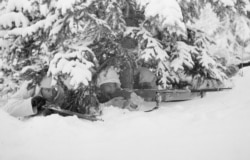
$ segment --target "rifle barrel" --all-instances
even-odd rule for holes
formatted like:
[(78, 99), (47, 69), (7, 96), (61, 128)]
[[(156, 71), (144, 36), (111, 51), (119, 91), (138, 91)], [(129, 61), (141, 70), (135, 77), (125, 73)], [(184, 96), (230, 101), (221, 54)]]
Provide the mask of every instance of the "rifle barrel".
[(218, 91), (229, 90), (233, 88), (214, 88), (212, 89), (202, 89), (198, 90), (200, 89), (196, 90), (191, 90), (191, 92), (214, 92)]

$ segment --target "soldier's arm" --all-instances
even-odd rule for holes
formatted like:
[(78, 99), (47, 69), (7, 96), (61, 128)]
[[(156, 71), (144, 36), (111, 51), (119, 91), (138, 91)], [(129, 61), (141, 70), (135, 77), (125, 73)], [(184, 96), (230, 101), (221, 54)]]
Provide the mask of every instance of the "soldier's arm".
[(27, 85), (28, 87), (29, 82), (25, 82), (20, 88), (20, 90), (11, 97), (8, 101), (3, 108), (6, 112), (15, 117), (24, 117), (28, 116), (35, 115), (37, 112), (36, 108), (33, 108), (31, 102), (32, 96), (33, 96), (35, 92), (35, 88), (31, 89), (32, 90), (27, 90)]
[(14, 98), (10, 99), (4, 107), (3, 109), (8, 113), (13, 116), (16, 117), (24, 117), (33, 115), (37, 114), (37, 112), (36, 108), (33, 108), (31, 104), (31, 100), (32, 98), (25, 99), (19, 98)]
[(112, 96), (112, 98), (119, 97), (123, 97), (125, 99), (130, 99), (131, 97), (131, 93), (133, 92), (126, 90), (122, 89), (118, 89)]

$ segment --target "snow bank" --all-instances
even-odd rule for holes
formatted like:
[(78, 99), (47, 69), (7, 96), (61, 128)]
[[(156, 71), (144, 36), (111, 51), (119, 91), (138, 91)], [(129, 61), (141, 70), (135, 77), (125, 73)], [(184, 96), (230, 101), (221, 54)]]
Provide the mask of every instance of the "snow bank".
[[(155, 159), (160, 160), (172, 159), (177, 160), (236, 160), (234, 159), (246, 160), (250, 159), (250, 124), (249, 126), (250, 116), (249, 98), (250, 92), (250, 68), (243, 69), (244, 77), (237, 77), (235, 80), (235, 89), (224, 92), (210, 93), (203, 99), (197, 99), (185, 102), (171, 103), (162, 104), (162, 108), (151, 113), (137, 112), (131, 112), (111, 107), (104, 110), (103, 122), (91, 122), (77, 119), (76, 117), (62, 117), (55, 115), (44, 117), (37, 117), (27, 120), (22, 121), (12, 118), (2, 111), (0, 111), (0, 159), (24, 159), (28, 160), (41, 159), (55, 159), (65, 160), (70, 159), (79, 160), (86, 159), (97, 160), (101, 159), (116, 160), (136, 160), (140, 159), (149, 160)], [(145, 110), (155, 105), (154, 103), (146, 103)]]

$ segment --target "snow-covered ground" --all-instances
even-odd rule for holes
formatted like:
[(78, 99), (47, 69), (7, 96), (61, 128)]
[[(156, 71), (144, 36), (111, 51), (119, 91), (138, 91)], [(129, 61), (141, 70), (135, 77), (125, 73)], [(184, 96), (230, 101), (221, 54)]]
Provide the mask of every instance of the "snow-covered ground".
[[(44, 117), (37, 117), (27, 120), (21, 121), (11, 117), (0, 109), (0, 160), (17, 160), (21, 159), (30, 160), (44, 159), (63, 160), (124, 160), (211, 160), (250, 160), (250, 97), (250, 67), (244, 70), (244, 76), (235, 78), (235, 88), (230, 91), (211, 93), (207, 95), (204, 99), (196, 99), (191, 101), (162, 104), (162, 108), (151, 113), (137, 112), (130, 112), (114, 108), (108, 108), (104, 111), (103, 122), (91, 122), (77, 119), (76, 117), (62, 117), (55, 115)], [(154, 104), (145, 104), (146, 107)]]

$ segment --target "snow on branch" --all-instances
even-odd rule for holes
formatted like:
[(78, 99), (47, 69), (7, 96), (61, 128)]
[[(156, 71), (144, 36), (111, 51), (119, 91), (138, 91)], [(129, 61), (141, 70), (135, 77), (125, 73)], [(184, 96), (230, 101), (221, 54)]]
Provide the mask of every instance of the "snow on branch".
[(13, 36), (13, 35), (18, 36), (22, 36), (22, 37), (34, 35), (32, 34), (36, 33), (39, 29), (43, 29), (45, 30), (52, 26), (53, 23), (58, 19), (58, 15), (56, 14), (54, 15), (47, 15), (49, 16), (45, 19), (37, 22), (36, 23), (29, 26), (28, 27), (16, 28), (7, 32), (6, 37)]
[(110, 34), (114, 35), (114, 33), (113, 31), (106, 21), (98, 18), (97, 17), (96, 15), (88, 13), (86, 13), (86, 18), (89, 19), (86, 23), (83, 29), (82, 29), (86, 34), (86, 38), (87, 36), (92, 37), (94, 37), (98, 39), (106, 34), (107, 34), (111, 33)]
[(9, 48), (11, 44), (9, 41), (4, 39), (0, 38), (0, 51), (2, 51)]
[(27, 27), (29, 24), (30, 23), (27, 17), (23, 15), (24, 14), (20, 12), (18, 13), (14, 12), (10, 12), (8, 13), (2, 14), (0, 17), (0, 26), (5, 29), (6, 28), (12, 28), (14, 23), (15, 28), (16, 27)]
[(193, 28), (201, 30), (207, 34), (211, 36), (216, 32), (221, 25), (219, 18), (215, 12), (214, 12), (212, 7), (211, 4), (208, 3), (202, 10), (201, 13), (199, 17), (199, 19), (194, 19), (194, 23), (192, 24), (188, 24)]
[(34, 2), (34, 0), (33, 1), (31, 0), (9, 0), (7, 5), (6, 10), (8, 12), (17, 11), (21, 12), (24, 11), (22, 12), (29, 11), (29, 13), (32, 9), (32, 2)]
[[(73, 12), (76, 7), (74, 7), (77, 3), (78, 5), (78, 7), (88, 7), (92, 2), (92, 0), (58, 0), (55, 6), (57, 10), (61, 10), (62, 15), (66, 14), (68, 10)], [(80, 4), (82, 5), (79, 5)]]
[(49, 71), (48, 73), (52, 75), (53, 79), (53, 85), (57, 84), (56, 83), (56, 79), (58, 79), (58, 76), (62, 75), (66, 75), (70, 77), (71, 78), (70, 83), (75, 89), (82, 85), (87, 86), (89, 85), (89, 81), (91, 81), (92, 77), (92, 73), (90, 70), (94, 65), (93, 63), (85, 59), (86, 55), (85, 54), (90, 51), (88, 48), (87, 50), (78, 52), (80, 51), (71, 52), (64, 54), (60, 53), (56, 54), (50, 64)]
[(178, 28), (184, 32), (185, 32), (186, 28), (184, 23), (181, 9), (177, 1), (175, 0), (137, 0), (138, 3), (142, 6), (146, 6), (145, 10), (145, 14), (147, 18), (153, 17), (157, 17), (162, 22), (160, 28), (171, 27), (176, 28), (174, 29)]
[(196, 51), (196, 47), (188, 45), (186, 43), (179, 41), (181, 42), (177, 42), (176, 47), (177, 45), (177, 51), (173, 53), (172, 54), (172, 58), (174, 58), (174, 59), (171, 64), (171, 66), (174, 70), (176, 73), (179, 70), (184, 70), (184, 66), (189, 67), (187, 68), (192, 69), (194, 66), (194, 62), (192, 58), (192, 54), (198, 55), (199, 54), (197, 50)]
[(241, 16), (237, 15), (235, 19), (234, 25), (235, 27), (235, 34), (239, 39), (240, 37), (240, 40), (245, 42), (246, 41), (250, 39), (250, 22), (249, 18), (245, 17), (246, 16)]
[(228, 7), (226, 6), (230, 7), (234, 7), (235, 4), (237, 0), (214, 0), (215, 2), (220, 1), (220, 4), (221, 2), (224, 6)]
[(206, 52), (208, 51), (204, 49), (200, 49), (200, 54), (197, 58), (197, 59), (199, 63), (204, 69), (204, 73), (211, 78), (216, 79), (222, 82), (223, 82), (223, 80), (227, 79), (227, 78), (226, 74), (219, 69), (219, 64)]
[(161, 75), (160, 83), (162, 83), (162, 86), (163, 88), (172, 87), (168, 85), (170, 84), (173, 83), (179, 83), (180, 79), (177, 72), (174, 72), (171, 68), (171, 63), (168, 61), (161, 61), (158, 65), (157, 72), (160, 76)]
[(107, 14), (106, 21), (109, 25), (113, 29), (117, 30), (122, 31), (126, 29), (126, 23), (124, 19), (123, 20), (123, 15), (122, 11), (120, 7), (116, 7), (119, 6), (118, 2), (113, 1), (113, 3), (111, 3), (108, 5), (106, 10)]
[(200, 49), (201, 53), (197, 58), (199, 61), (199, 65), (200, 63), (203, 68), (204, 66), (204, 68), (209, 70), (209, 69), (214, 67), (215, 65), (216, 67), (216, 63), (212, 57), (208, 55), (208, 52), (207, 54), (205, 49)]
[(145, 28), (127, 27), (127, 31), (124, 34), (124, 36), (129, 36), (139, 41), (140, 46), (140, 53), (139, 58), (144, 60), (147, 61), (151, 59), (154, 59), (164, 61), (164, 60), (169, 58), (168, 54), (167, 53), (164, 49), (161, 43), (150, 34)]

